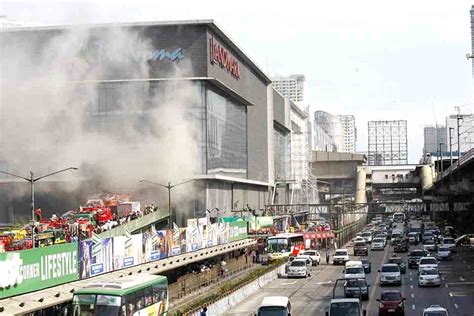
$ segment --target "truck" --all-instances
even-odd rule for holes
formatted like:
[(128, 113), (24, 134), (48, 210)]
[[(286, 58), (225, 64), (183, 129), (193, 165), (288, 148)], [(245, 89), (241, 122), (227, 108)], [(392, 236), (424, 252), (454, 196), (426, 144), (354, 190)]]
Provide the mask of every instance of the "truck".
[[(336, 298), (336, 290), (339, 284), (343, 284), (345, 285), (348, 281), (352, 281), (358, 283), (358, 279), (337, 279), (334, 285), (333, 290), (333, 296), (330, 302), (329, 310), (325, 312), (325, 316), (336, 316), (340, 315), (349, 316), (367, 316), (367, 311), (363, 307), (361, 297), (351, 298)], [(362, 289), (359, 284), (359, 289), (358, 293), (363, 293)]]
[(122, 202), (117, 205), (117, 215), (120, 217), (122, 217), (130, 215), (135, 212), (140, 211), (141, 205), (140, 207), (140, 202)]

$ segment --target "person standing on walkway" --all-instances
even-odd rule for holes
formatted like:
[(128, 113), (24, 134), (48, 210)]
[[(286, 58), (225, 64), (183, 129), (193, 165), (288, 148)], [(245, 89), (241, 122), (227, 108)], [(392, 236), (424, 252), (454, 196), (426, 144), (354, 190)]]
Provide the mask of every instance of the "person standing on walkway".
[(200, 313), (200, 316), (207, 316), (207, 307), (204, 307)]
[(326, 264), (329, 264), (330, 258), (330, 248), (328, 248), (330, 247), (326, 248)]

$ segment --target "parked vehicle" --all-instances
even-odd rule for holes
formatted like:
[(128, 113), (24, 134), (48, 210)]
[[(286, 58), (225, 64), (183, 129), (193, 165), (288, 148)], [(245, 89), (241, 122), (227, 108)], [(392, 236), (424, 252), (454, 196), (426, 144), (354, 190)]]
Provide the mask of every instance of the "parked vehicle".
[(354, 243), (353, 250), (354, 256), (357, 256), (362, 255), (367, 256), (368, 254), (368, 248), (367, 243), (366, 243), (364, 238), (362, 238), (362, 241), (358, 241)]
[(392, 290), (390, 291), (382, 291), (380, 299), (377, 299), (377, 302), (379, 302), (379, 316), (392, 315), (396, 315), (405, 316), (405, 303), (406, 299), (403, 296), (400, 291), (396, 290)]
[(380, 281), (380, 285), (383, 286), (389, 284), (394, 284), (401, 285), (402, 283), (400, 269), (398, 265), (399, 264), (385, 264), (381, 267), (383, 268), (377, 271), (381, 273)]
[(425, 267), (427, 268), (421, 268), (418, 278), (418, 284), (420, 287), (425, 286), (438, 286), (438, 288), (441, 284), (441, 278), (439, 272), (437, 268)]

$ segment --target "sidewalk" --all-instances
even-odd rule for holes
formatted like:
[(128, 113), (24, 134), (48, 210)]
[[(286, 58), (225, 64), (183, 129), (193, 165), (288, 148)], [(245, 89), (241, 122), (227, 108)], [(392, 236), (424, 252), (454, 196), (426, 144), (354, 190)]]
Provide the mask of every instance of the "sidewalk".
[(261, 264), (256, 263), (245, 269), (239, 271), (231, 272), (220, 278), (218, 281), (207, 286), (202, 286), (199, 290), (181, 297), (181, 298), (170, 301), (170, 309), (177, 309), (192, 300), (194, 300), (207, 293), (219, 287), (224, 283), (228, 281), (239, 277), (245, 275), (261, 266)]

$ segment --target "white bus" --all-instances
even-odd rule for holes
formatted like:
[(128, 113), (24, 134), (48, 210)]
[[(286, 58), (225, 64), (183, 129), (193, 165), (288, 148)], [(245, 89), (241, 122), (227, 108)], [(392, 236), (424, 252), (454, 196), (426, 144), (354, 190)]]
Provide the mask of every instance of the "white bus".
[(295, 246), (303, 247), (302, 248), (304, 251), (304, 235), (301, 233), (281, 233), (283, 234), (278, 234), (267, 239), (267, 244), (268, 260), (272, 260), (287, 257), (293, 252)]

